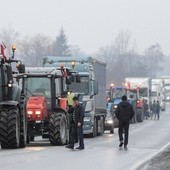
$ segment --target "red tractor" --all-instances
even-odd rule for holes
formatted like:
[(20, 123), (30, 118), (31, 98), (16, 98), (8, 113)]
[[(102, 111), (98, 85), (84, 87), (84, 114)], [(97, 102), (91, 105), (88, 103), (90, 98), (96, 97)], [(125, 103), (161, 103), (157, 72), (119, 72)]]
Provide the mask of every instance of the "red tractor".
[(139, 122), (143, 122), (144, 117), (143, 110), (143, 100), (139, 95), (139, 89), (128, 89), (127, 87), (127, 95), (129, 103), (131, 103), (135, 111), (135, 115), (132, 121), (132, 123), (135, 123), (136, 121)]
[(67, 101), (66, 97), (67, 93), (66, 93), (68, 86), (71, 82), (71, 75), (68, 69), (60, 68), (62, 69), (39, 67), (35, 68), (27, 68), (26, 74), (21, 74), (15, 77), (22, 80), (21, 85), (22, 83), (22, 88), (26, 97), (27, 103), (26, 109), (27, 111), (27, 116), (28, 124), (27, 128), (28, 130), (28, 134), (27, 143), (34, 140), (34, 135), (42, 135), (43, 138), (49, 138), (51, 145), (64, 145), (68, 143), (69, 137), (69, 118), (66, 111), (67, 107)]

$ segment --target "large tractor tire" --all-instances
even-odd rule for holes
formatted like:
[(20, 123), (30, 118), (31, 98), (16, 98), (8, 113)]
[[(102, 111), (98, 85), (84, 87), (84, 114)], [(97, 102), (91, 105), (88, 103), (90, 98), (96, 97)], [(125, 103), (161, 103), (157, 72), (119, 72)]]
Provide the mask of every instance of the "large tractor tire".
[(25, 148), (26, 144), (25, 138), (23, 134), (21, 135), (20, 136), (20, 142), (19, 147), (21, 148)]
[(65, 145), (67, 143), (68, 139), (68, 134), (67, 119), (65, 113), (59, 112), (58, 113), (54, 112), (55, 113), (52, 113), (50, 117), (49, 128), (49, 138), (51, 145), (57, 146), (60, 145)]
[(137, 122), (143, 122), (143, 114), (142, 109), (137, 109), (137, 111), (136, 118)]
[(13, 108), (6, 109), (8, 108), (3, 108), (0, 112), (0, 136), (1, 148), (5, 149), (18, 148), (19, 148), (20, 144), (20, 124), (18, 110), (16, 107), (13, 107)]

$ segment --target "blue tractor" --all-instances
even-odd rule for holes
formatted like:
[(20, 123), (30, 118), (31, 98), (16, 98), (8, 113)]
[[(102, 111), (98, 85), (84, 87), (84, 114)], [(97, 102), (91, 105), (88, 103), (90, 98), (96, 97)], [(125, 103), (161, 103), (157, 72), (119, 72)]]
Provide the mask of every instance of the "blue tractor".
[[(127, 95), (128, 99), (128, 101), (133, 107), (136, 112), (136, 110), (135, 108), (137, 107), (136, 102), (136, 93), (127, 91), (127, 89), (123, 87), (118, 87), (110, 86), (110, 89), (108, 91), (109, 100), (108, 100), (106, 108), (108, 113), (106, 117), (105, 128), (105, 130), (110, 130), (110, 132), (114, 132), (114, 130), (112, 130), (112, 128), (113, 126), (113, 129), (118, 127), (118, 124), (119, 122), (115, 115), (115, 111), (119, 103), (122, 102), (122, 97), (123, 95)], [(136, 121), (136, 117), (135, 115), (131, 121), (131, 123), (135, 123)], [(112, 126), (111, 125), (112, 123)]]
[(111, 85), (109, 90), (108, 91), (108, 95), (109, 99), (107, 103), (107, 106), (106, 106), (108, 114), (107, 113), (105, 125), (105, 130), (110, 130), (111, 133), (114, 132), (114, 128), (117, 127), (118, 127), (118, 120), (115, 115), (115, 109), (116, 109), (118, 104), (122, 101), (122, 96), (126, 94), (126, 89), (123, 87), (115, 87)]

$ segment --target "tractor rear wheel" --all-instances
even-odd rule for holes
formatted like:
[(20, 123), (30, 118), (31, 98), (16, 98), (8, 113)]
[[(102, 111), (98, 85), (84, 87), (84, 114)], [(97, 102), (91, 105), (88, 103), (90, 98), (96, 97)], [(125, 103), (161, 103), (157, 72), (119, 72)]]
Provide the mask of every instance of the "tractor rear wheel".
[(67, 142), (68, 131), (67, 124), (67, 119), (65, 113), (59, 112), (58, 113), (54, 112), (53, 112), (50, 117), (49, 128), (49, 139), (51, 144), (56, 146), (59, 145), (65, 145)]
[(20, 140), (20, 126), (19, 115), (17, 107), (13, 107), (11, 108), (2, 108), (2, 110), (0, 112), (0, 136), (1, 148), (5, 149), (12, 148), (19, 148)]

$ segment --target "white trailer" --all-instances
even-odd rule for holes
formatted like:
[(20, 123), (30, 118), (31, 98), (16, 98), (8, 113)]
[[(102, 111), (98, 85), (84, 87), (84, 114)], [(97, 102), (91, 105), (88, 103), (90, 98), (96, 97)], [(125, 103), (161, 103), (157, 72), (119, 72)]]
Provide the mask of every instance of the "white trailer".
[(71, 90), (74, 94), (79, 96), (80, 102), (82, 102), (85, 108), (85, 113), (83, 130), (83, 134), (90, 135), (88, 136), (94, 137), (98, 135), (102, 135), (104, 133), (104, 129), (105, 119), (107, 113), (106, 108), (106, 63), (97, 59), (91, 57), (81, 56), (47, 56), (45, 60), (44, 65), (46, 67), (57, 67), (61, 65), (65, 66), (66, 67), (72, 67), (72, 70), (78, 72), (81, 77), (81, 83), (73, 83), (69, 86), (69, 90)]
[(148, 102), (150, 105), (152, 101), (151, 100), (151, 78), (145, 77), (127, 77), (129, 78), (125, 78), (125, 84), (127, 84), (128, 85), (130, 89), (138, 89), (139, 91), (139, 97), (143, 99), (148, 101)]
[(151, 91), (152, 97), (152, 103), (155, 99), (155, 101), (159, 101), (160, 102), (161, 110), (164, 111), (165, 111), (166, 104), (165, 99), (165, 87), (164, 80), (162, 79), (152, 79), (152, 93)]
[(160, 78), (164, 80), (165, 94), (165, 100), (169, 102), (170, 100), (170, 76), (165, 76)]
[(127, 97), (130, 98), (131, 92), (135, 92), (136, 94), (136, 99), (135, 99), (137, 103), (136, 104), (136, 118), (137, 122), (142, 122), (144, 118), (143, 107), (143, 100), (147, 100), (150, 108), (151, 104), (151, 80), (150, 78), (142, 77), (127, 77), (124, 82), (126, 87), (127, 87)]

